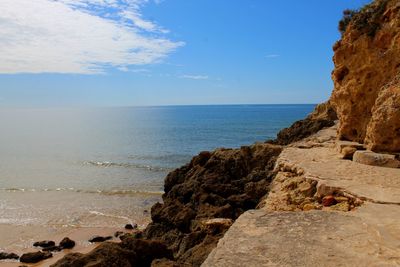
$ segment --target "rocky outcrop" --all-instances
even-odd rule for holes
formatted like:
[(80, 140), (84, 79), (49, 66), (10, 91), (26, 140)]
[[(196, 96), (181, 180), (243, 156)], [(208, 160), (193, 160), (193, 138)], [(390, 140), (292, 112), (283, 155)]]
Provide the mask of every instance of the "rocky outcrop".
[(400, 2), (396, 0), (377, 0), (358, 11), (347, 11), (341, 25), (343, 32), (342, 39), (334, 45), (334, 57), (335, 69), (332, 74), (335, 87), (330, 100), (336, 111), (340, 120), (339, 139), (354, 141), (367, 144), (368, 148), (374, 151), (400, 152), (400, 130), (399, 123), (400, 119), (399, 106), (399, 91), (398, 86), (385, 86), (393, 80), (400, 73)]
[[(152, 221), (143, 234), (149, 239), (162, 240), (174, 253), (175, 259), (180, 265), (199, 266), (212, 249), (216, 246), (218, 240), (229, 227), (225, 227), (229, 221), (234, 220), (245, 211), (256, 207), (261, 197), (267, 193), (269, 184), (273, 176), (272, 172), (275, 161), (281, 150), (280, 146), (269, 144), (257, 144), (237, 149), (218, 149), (213, 152), (203, 152), (198, 156), (193, 158), (189, 164), (170, 173), (165, 180), (165, 193), (163, 197), (163, 204), (159, 203), (152, 207)], [(217, 220), (208, 220), (214, 218), (220, 218)]]
[(287, 128), (281, 130), (278, 134), (276, 139), (269, 142), (276, 144), (283, 145), (287, 145), (305, 138), (317, 132), (326, 127), (330, 127), (334, 125), (337, 118), (336, 113), (331, 104), (328, 100), (328, 102), (317, 105), (314, 111), (306, 118), (302, 120), (297, 121)]

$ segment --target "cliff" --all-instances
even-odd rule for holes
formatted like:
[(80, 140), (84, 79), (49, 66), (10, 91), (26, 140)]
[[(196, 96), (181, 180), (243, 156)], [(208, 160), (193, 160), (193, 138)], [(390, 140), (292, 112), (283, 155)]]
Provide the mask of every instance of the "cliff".
[(354, 141), (366, 144), (367, 148), (374, 151), (391, 152), (400, 152), (400, 91), (399, 84), (400, 62), (400, 2), (396, 0), (377, 0), (358, 11), (346, 11), (340, 25), (343, 38), (334, 45), (334, 59), (335, 69), (331, 75), (334, 82), (334, 88), (331, 98), (331, 102), (337, 112), (340, 122), (338, 133), (340, 139)]

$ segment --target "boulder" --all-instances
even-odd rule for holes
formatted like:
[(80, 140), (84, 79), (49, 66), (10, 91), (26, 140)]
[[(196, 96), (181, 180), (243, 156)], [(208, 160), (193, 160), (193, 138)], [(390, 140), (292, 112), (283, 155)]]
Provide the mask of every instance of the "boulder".
[(19, 259), (19, 256), (17, 254), (13, 253), (0, 252), (0, 260), (11, 259)]
[(133, 230), (138, 228), (138, 225), (136, 224), (131, 225), (133, 224), (126, 224), (125, 227), (125, 229), (129, 230)]
[(55, 246), (55, 242), (53, 241), (40, 241), (36, 242), (32, 245), (36, 247), (41, 247), (43, 248)]
[(356, 150), (365, 150), (364, 145), (357, 142), (348, 141), (338, 140), (337, 139), (335, 146), (337, 152), (342, 153), (342, 150), (349, 147), (352, 148), (356, 148)]
[(91, 237), (88, 241), (93, 243), (97, 243), (106, 241), (112, 239), (112, 236), (105, 236), (107, 237), (99, 236), (95, 236)]
[(344, 159), (350, 159), (350, 160), (352, 159), (354, 154), (357, 150), (357, 148), (353, 147), (344, 147), (341, 151), (341, 157)]
[(39, 252), (35, 252), (27, 253), (23, 254), (20, 258), (20, 262), (25, 263), (36, 263), (41, 261), (52, 257), (52, 253), (50, 252), (45, 252), (37, 251)]
[(353, 157), (353, 161), (362, 164), (375, 166), (384, 167), (396, 168), (400, 168), (400, 161), (395, 158), (395, 155), (385, 154), (376, 153), (371, 151), (358, 151), (354, 153)]
[(74, 241), (67, 237), (64, 238), (60, 241), (59, 246), (65, 249), (72, 249), (75, 245), (75, 241)]

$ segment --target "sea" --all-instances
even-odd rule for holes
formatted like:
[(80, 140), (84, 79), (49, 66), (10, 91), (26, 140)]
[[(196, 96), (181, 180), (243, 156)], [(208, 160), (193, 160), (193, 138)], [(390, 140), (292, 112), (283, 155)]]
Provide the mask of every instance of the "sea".
[(144, 226), (148, 221), (151, 206), (162, 198), (164, 177), (171, 171), (189, 162), (193, 156), (202, 151), (215, 149), (219, 147), (234, 148), (275, 138), (279, 130), (290, 125), (295, 121), (303, 118), (314, 109), (315, 105), (230, 105), (184, 106), (124, 107), (89, 108), (0, 109), (0, 225), (25, 225), (47, 227), (101, 227), (120, 226), (126, 223), (137, 223)]

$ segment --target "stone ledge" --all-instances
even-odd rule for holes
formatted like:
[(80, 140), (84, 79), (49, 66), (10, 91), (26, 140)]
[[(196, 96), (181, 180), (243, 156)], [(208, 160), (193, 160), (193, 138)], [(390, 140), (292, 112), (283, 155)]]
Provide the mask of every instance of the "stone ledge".
[[(380, 225), (372, 218), (363, 213), (345, 213), (320, 211), (302, 212), (275, 212), (269, 213), (263, 210), (252, 210), (245, 213), (238, 219), (219, 242), (217, 247), (208, 257), (202, 267), (255, 266), (352, 266), (400, 266), (399, 236), (395, 235), (388, 239), (383, 238), (396, 232), (394, 231), (382, 231), (382, 226), (395, 227), (395, 219), (390, 220), (390, 215), (397, 217), (400, 207), (394, 206), (384, 210), (388, 213), (380, 219)], [(380, 209), (377, 207), (369, 207), (373, 209)]]

